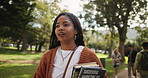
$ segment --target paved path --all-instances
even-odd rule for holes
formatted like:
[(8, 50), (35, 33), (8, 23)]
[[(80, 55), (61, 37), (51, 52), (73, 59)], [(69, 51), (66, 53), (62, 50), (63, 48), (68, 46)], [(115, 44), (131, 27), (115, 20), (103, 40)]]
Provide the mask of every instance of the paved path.
[[(117, 74), (117, 78), (128, 78), (128, 69), (126, 68), (122, 70)], [(140, 78), (139, 75), (140, 74), (137, 74), (137, 78)], [(133, 75), (132, 78), (135, 78)], [(114, 77), (113, 76), (113, 78), (114, 78)]]

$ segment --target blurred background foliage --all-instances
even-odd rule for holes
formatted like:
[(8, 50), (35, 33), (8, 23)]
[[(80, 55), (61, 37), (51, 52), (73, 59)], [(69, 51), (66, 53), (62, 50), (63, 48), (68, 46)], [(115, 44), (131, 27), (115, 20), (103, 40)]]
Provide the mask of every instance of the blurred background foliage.
[[(83, 4), (81, 6), (83, 7), (83, 11), (78, 12), (78, 16), (80, 20), (83, 20), (82, 25), (84, 33), (84, 40), (86, 44), (89, 48), (92, 48), (96, 50), (94, 51), (101, 50), (105, 50), (109, 53), (108, 57), (110, 57), (111, 53), (115, 48), (119, 47), (119, 52), (124, 56), (125, 49), (125, 45), (129, 43), (135, 45), (135, 46), (137, 50), (141, 50), (141, 43), (148, 40), (148, 34), (147, 36), (148, 28), (148, 23), (147, 25), (148, 17), (148, 11), (147, 4), (148, 4), (147, 0), (127, 0), (81, 0)], [(46, 0), (1, 0), (0, 3), (0, 46), (12, 46), (16, 47), (18, 51), (23, 52), (27, 52), (27, 49), (31, 50), (30, 51), (34, 50), (36, 52), (40, 52), (43, 50), (41, 49), (47, 50), (49, 45), (50, 36), (52, 27), (52, 24), (54, 19), (59, 13), (64, 12), (68, 12), (67, 8), (64, 9), (58, 5), (63, 0), (50, 0), (52, 1)], [(135, 30), (138, 34), (135, 39), (130, 39), (127, 37), (127, 33), (129, 29)], [(101, 27), (105, 29), (101, 30), (97, 29)]]
[[(48, 50), (51, 31), (52, 29), (52, 24), (55, 18), (59, 13), (64, 12), (70, 12), (67, 8), (64, 9), (58, 5), (63, 0), (0, 0), (0, 77), (5, 78), (17, 78), (15, 77), (22, 78), (28, 78), (32, 77), (35, 70), (43, 53), (47, 50)], [(107, 73), (110, 77), (114, 74), (114, 69), (112, 66), (110, 57), (114, 49), (119, 47), (119, 51), (122, 55), (124, 60), (127, 64), (127, 57), (124, 58), (124, 55), (127, 50), (127, 46), (130, 44), (134, 45), (135, 49), (140, 52), (141, 48), (142, 41), (148, 41), (148, 14), (148, 0), (81, 0), (82, 4), (80, 5), (83, 7), (83, 11), (78, 12), (77, 16), (80, 20), (82, 24), (84, 39), (86, 46), (94, 50), (99, 58), (106, 58), (106, 65)], [(131, 30), (137, 31), (137, 34), (132, 34)], [(125, 65), (121, 65), (121, 69), (125, 68)], [(128, 38), (130, 37), (134, 36), (134, 38)]]

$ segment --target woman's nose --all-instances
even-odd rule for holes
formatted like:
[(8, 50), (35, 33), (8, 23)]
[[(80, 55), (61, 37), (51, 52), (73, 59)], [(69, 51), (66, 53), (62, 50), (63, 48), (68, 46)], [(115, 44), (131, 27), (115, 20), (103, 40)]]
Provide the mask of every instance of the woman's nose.
[(64, 29), (63, 26), (60, 26), (59, 28), (59, 32), (60, 31)]

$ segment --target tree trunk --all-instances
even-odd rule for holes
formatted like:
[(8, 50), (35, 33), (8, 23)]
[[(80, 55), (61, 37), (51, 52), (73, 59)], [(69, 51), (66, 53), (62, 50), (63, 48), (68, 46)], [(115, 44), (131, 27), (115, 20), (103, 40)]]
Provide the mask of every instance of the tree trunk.
[(122, 41), (120, 38), (119, 47), (119, 51), (122, 57), (122, 60), (120, 61), (124, 62), (125, 61), (124, 54), (124, 42), (126, 41)]
[(18, 51), (20, 51), (20, 46), (21, 40), (19, 40), (18, 42), (17, 40), (17, 45), (16, 46)]
[(23, 33), (22, 37), (23, 35), (22, 42), (22, 47), (21, 52), (27, 52), (28, 44), (27, 36), (26, 32), (23, 32)]
[(38, 44), (36, 44), (35, 46), (35, 50), (37, 53)]
[(111, 58), (112, 52), (114, 47), (114, 43), (113, 38), (111, 38), (111, 42), (109, 43), (111, 43), (109, 49), (109, 53), (108, 58)]
[(44, 44), (46, 40), (44, 38), (39, 44), (39, 46), (37, 52), (41, 52), (42, 48), (42, 47)]
[(30, 44), (30, 51), (32, 51), (32, 44)]
[(127, 28), (126, 27), (119, 30), (119, 51), (122, 57), (122, 60), (120, 61), (124, 62), (125, 61), (124, 54), (125, 54), (124, 51), (124, 45), (126, 38)]

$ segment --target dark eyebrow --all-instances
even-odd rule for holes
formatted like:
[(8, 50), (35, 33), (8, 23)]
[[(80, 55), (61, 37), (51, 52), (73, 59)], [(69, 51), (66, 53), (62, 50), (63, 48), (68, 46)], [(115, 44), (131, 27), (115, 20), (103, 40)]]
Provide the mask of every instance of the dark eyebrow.
[[(70, 23), (72, 21), (64, 21), (63, 24), (66, 23)], [(58, 21), (56, 24), (60, 24)]]
[(65, 21), (62, 23), (69, 23), (69, 21)]

